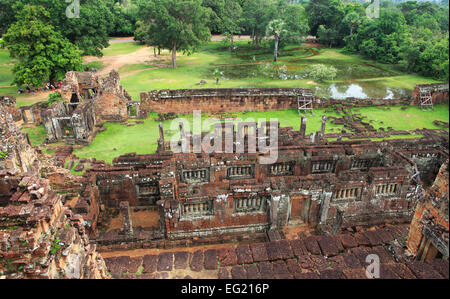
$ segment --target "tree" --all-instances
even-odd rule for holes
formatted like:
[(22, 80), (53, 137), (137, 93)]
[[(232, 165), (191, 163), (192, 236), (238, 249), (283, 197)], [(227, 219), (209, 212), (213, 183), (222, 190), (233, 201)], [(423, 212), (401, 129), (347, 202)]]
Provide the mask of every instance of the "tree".
[(309, 26), (311, 30), (311, 34), (315, 36), (316, 35), (320, 25), (324, 25), (324, 27), (333, 29), (337, 30), (345, 15), (343, 3), (339, 0), (311, 0), (306, 7), (306, 10), (309, 17)]
[(49, 24), (50, 15), (42, 6), (25, 6), (18, 17), (18, 21), (11, 25), (9, 29), (3, 38), (12, 58), (18, 59), (13, 68), (15, 78), (13, 82), (20, 86), (25, 84), (36, 88), (40, 87), (47, 82), (53, 83), (64, 78), (66, 72), (71, 70), (80, 71), (82, 67), (81, 51), (60, 34), (53, 26)]
[(231, 51), (234, 47), (234, 34), (241, 33), (242, 8), (238, 0), (203, 0), (203, 6), (211, 9), (210, 20), (208, 25), (211, 31), (217, 33), (224, 34), (228, 36), (231, 43)]
[(302, 5), (296, 4), (287, 4), (287, 2), (283, 0), (279, 0), (277, 10), (279, 18), (285, 23), (284, 27), (286, 30), (284, 33), (280, 42), (280, 48), (284, 46), (284, 42), (295, 42), (297, 43), (301, 41), (301, 38), (307, 36), (309, 31), (308, 20), (305, 10)]
[(114, 4), (110, 9), (112, 13), (112, 25), (110, 30), (109, 35), (114, 36), (129, 36), (133, 35), (136, 28), (136, 24), (138, 13), (138, 7), (134, 2), (130, 2), (124, 1), (123, 2), (119, 1)]
[(348, 23), (349, 23), (350, 27), (350, 36), (351, 34), (352, 36), (355, 25), (359, 22), (360, 17), (359, 16), (356, 12), (352, 11), (353, 12), (348, 13), (345, 17), (344, 21)]
[(209, 18), (210, 10), (201, 5), (201, 0), (154, 0), (147, 4), (146, 14), (143, 21), (149, 25), (148, 37), (149, 36), (148, 42), (161, 48), (166, 48), (172, 50), (172, 67), (176, 69), (176, 54), (179, 50), (188, 55), (196, 51), (199, 46), (210, 39), (210, 31), (207, 26), (207, 22)]
[(12, 10), (13, 0), (1, 0), (0, 3), (0, 37), (6, 32), (11, 24), (14, 23), (15, 19), (14, 14)]
[(249, 33), (251, 31), (251, 36), (253, 40), (253, 44), (258, 47), (261, 40), (265, 35), (267, 26), (271, 20), (276, 18), (276, 4), (274, 0), (246, 0), (243, 5), (243, 25)]
[(266, 32), (266, 36), (273, 36), (274, 38), (275, 43), (274, 48), (274, 62), (277, 62), (278, 54), (278, 46), (280, 39), (281, 35), (285, 33), (287, 31), (283, 28), (285, 27), (285, 23), (281, 20), (279, 19), (275, 19), (277, 20), (273, 20), (268, 24)]
[(107, 3), (113, 0), (80, 0), (80, 13), (79, 18), (69, 18), (66, 14), (69, 4), (61, 0), (16, 0), (12, 9), (17, 17), (26, 5), (40, 5), (51, 15), (50, 24), (66, 38), (77, 46), (82, 51), (84, 55), (102, 56), (101, 50), (109, 45), (109, 38), (108, 34), (113, 25), (111, 9), (107, 7)]

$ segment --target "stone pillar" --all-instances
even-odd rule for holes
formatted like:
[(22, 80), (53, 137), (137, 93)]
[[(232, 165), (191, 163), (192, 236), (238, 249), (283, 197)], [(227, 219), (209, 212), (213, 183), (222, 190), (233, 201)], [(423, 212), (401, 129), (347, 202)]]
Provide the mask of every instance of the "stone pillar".
[(128, 236), (133, 236), (133, 229), (130, 212), (129, 202), (125, 201), (122, 201), (119, 205), (121, 213), (122, 213), (123, 221), (123, 233), (127, 235)]
[(271, 195), (270, 215), (271, 225), (271, 229), (277, 229), (278, 227), (278, 210), (280, 198), (280, 195)]
[(327, 221), (329, 207), (330, 205), (332, 194), (332, 192), (323, 192), (320, 196), (321, 201), (320, 202), (320, 216), (319, 222), (321, 225), (325, 225)]
[(325, 133), (326, 123), (327, 118), (326, 116), (322, 116), (321, 132), (321, 136), (320, 136), (322, 139)]
[(301, 119), (300, 134), (303, 139), (305, 137), (306, 129), (306, 124), (307, 118), (306, 118), (302, 116)]
[(165, 142), (164, 137), (163, 124), (161, 123), (159, 123), (159, 131), (160, 137), (158, 141), (158, 152), (160, 151), (164, 151), (165, 149)]
[(185, 123), (181, 122), (179, 124), (180, 129), (180, 133), (181, 143), (182, 149), (181, 147), (182, 152), (187, 153), (188, 151), (187, 146), (187, 142), (185, 133), (184, 128), (184, 124)]

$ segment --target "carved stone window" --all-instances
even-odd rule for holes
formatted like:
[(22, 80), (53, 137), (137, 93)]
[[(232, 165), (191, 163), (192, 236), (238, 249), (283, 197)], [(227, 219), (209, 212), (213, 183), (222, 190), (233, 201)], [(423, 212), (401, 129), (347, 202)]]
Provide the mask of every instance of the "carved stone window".
[(366, 170), (371, 167), (375, 166), (376, 162), (374, 159), (356, 159), (352, 160), (350, 168), (353, 170), (353, 169)]
[(254, 176), (254, 169), (252, 165), (245, 165), (241, 166), (232, 166), (227, 168), (227, 178), (230, 179), (238, 179), (253, 178)]
[(318, 161), (312, 162), (311, 169), (311, 173), (323, 173), (332, 172), (334, 169), (335, 162), (332, 160), (328, 160), (330, 161)]
[(399, 192), (399, 188), (398, 183), (388, 183), (384, 184), (378, 184), (374, 186), (374, 193), (377, 195), (394, 195), (398, 193)]
[(272, 176), (294, 175), (294, 167), (295, 163), (293, 162), (280, 162), (282, 163), (278, 163), (270, 165), (269, 166), (269, 174)]
[(157, 185), (138, 185), (138, 191), (139, 195), (143, 196), (150, 195), (158, 195), (159, 193), (159, 186)]
[(188, 217), (195, 217), (212, 215), (213, 213), (213, 202), (211, 201), (204, 201), (200, 202), (194, 202), (184, 203), (182, 206), (182, 210), (183, 216)]
[(205, 182), (209, 182), (209, 169), (205, 168), (206, 169), (196, 169), (182, 170), (181, 173), (181, 181), (185, 183), (194, 183)]
[(264, 212), (266, 211), (267, 203), (267, 198), (263, 197), (247, 197), (245, 198), (235, 198), (234, 201), (234, 212), (238, 213), (247, 212)]
[(336, 191), (335, 195), (335, 199), (338, 200), (359, 199), (361, 192), (361, 188), (344, 188)]

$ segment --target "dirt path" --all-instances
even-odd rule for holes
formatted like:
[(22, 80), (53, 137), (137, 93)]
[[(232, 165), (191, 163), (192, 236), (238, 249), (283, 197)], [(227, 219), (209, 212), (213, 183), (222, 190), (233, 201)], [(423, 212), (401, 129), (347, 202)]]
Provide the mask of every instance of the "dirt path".
[[(88, 63), (96, 61), (102, 62), (104, 66), (98, 73), (101, 75), (105, 75), (109, 73), (113, 69), (117, 71), (122, 67), (127, 65), (140, 64), (151, 64), (155, 62), (160, 65), (162, 60), (169, 61), (169, 56), (163, 55), (155, 57), (153, 51), (153, 47), (144, 47), (132, 53), (120, 55), (112, 56), (106, 56), (99, 58), (97, 57), (87, 56), (83, 58), (84, 63)], [(126, 72), (120, 75), (125, 76)], [(138, 70), (139, 72), (144, 70)]]

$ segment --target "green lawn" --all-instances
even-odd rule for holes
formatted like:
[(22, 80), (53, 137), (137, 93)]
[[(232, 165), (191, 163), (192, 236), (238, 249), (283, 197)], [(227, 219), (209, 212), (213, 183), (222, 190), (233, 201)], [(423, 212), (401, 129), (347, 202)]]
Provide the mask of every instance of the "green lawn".
[[(89, 158), (94, 157), (99, 160), (104, 160), (110, 164), (116, 156), (134, 152), (141, 154), (155, 153), (157, 146), (157, 141), (159, 137), (158, 122), (154, 120), (158, 114), (152, 113), (144, 123), (129, 127), (123, 124), (113, 123), (105, 124), (107, 131), (98, 134), (92, 144), (86, 147), (75, 149), (74, 154), (81, 158)], [(374, 120), (373, 124), (376, 128), (392, 126), (394, 130), (414, 130), (418, 128), (438, 129), (433, 123), (434, 119), (449, 122), (449, 108), (447, 104), (436, 106), (434, 111), (423, 111), (414, 106), (402, 111), (399, 107), (392, 107), (391, 111), (380, 108), (366, 107), (360, 108), (359, 112), (370, 120)], [(260, 121), (272, 119), (280, 121), (281, 127), (292, 127), (298, 131), (300, 127), (300, 119), (296, 109), (291, 110), (259, 112), (231, 113), (232, 118), (238, 118), (242, 121)], [(325, 109), (314, 109), (314, 116), (307, 115), (307, 134), (320, 130), (322, 115), (338, 116), (334, 113), (325, 113)], [(178, 137), (178, 120), (163, 122), (166, 141), (169, 141), (172, 136)], [(180, 115), (179, 118), (185, 119), (186, 131), (191, 131), (193, 119), (192, 115)], [(338, 132), (341, 127), (327, 121), (326, 133)], [(405, 138), (420, 138), (422, 135), (404, 135), (394, 136), (383, 138), (373, 139), (375, 140)], [(203, 127), (203, 131), (212, 131), (213, 127)], [(203, 113), (202, 119), (203, 121), (209, 116)]]
[(417, 106), (407, 106), (407, 110), (402, 110), (400, 106), (389, 107), (392, 110), (387, 110), (387, 107), (380, 108), (378, 107), (363, 107), (358, 111), (353, 110), (353, 113), (358, 113), (374, 121), (370, 124), (377, 129), (381, 127), (385, 128), (390, 127), (396, 130), (411, 130), (427, 128), (430, 129), (439, 129), (440, 127), (435, 126), (433, 123), (434, 120), (449, 122), (449, 108), (448, 104), (435, 105), (435, 106), (433, 111), (423, 111)]
[(12, 72), (13, 63), (10, 58), (9, 55), (8, 51), (4, 49), (0, 49), (0, 93), (3, 88), (9, 88), (11, 84), (14, 79)]
[(111, 43), (110, 46), (102, 51), (104, 56), (112, 56), (128, 54), (132, 53), (144, 47), (144, 45), (132, 42), (133, 43)]
[(95, 68), (98, 70), (102, 69), (104, 66), (103, 62), (99, 61), (94, 61), (87, 63), (83, 64), (84, 67)]
[(30, 141), (33, 146), (42, 145), (46, 138), (46, 133), (43, 125), (35, 127), (33, 126), (23, 126), (20, 130), (24, 133), (28, 133), (30, 140)]

